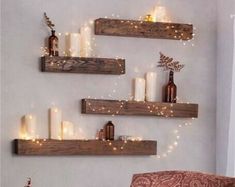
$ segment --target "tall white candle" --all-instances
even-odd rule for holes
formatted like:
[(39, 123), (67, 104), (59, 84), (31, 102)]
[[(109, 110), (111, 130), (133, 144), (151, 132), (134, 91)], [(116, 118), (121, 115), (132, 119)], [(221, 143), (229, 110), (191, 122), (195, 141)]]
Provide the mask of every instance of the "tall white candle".
[[(157, 90), (157, 73), (153, 72), (147, 72), (146, 75), (146, 100), (149, 101), (156, 101), (157, 93), (156, 94)], [(160, 89), (159, 91), (161, 92)]]
[(87, 25), (82, 26), (80, 31), (81, 35), (81, 53), (80, 53), (82, 57), (90, 57), (91, 55), (92, 48), (91, 45), (91, 37), (92, 31), (90, 26), (86, 24)]
[(58, 33), (58, 37), (57, 35), (59, 42), (59, 48), (58, 46), (59, 50), (59, 56), (65, 56), (66, 54), (65, 38), (65, 34), (61, 33)]
[(61, 127), (62, 135), (62, 139), (74, 139), (74, 127), (73, 123), (72, 123), (68, 121), (62, 121)]
[(63, 138), (61, 136), (61, 129), (62, 115), (62, 111), (59, 109), (55, 107), (54, 107), (49, 110), (49, 120), (50, 124), (49, 122), (50, 127), (49, 130), (50, 128), (49, 135), (50, 139), (59, 139)]
[(145, 79), (141, 78), (135, 78), (135, 89), (134, 100), (137, 101), (144, 101), (145, 99)]
[(36, 117), (34, 115), (30, 114), (26, 115), (23, 118), (21, 126), (21, 135), (23, 139), (35, 139), (36, 137)]
[(79, 33), (70, 33), (68, 39), (69, 37), (69, 56), (76, 57), (80, 56), (80, 49), (81, 37)]

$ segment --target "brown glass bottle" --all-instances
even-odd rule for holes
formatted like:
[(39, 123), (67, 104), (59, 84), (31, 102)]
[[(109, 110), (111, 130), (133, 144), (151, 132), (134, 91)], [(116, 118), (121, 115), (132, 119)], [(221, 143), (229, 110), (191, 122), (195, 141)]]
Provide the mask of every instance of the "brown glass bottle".
[(109, 121), (105, 126), (104, 131), (105, 129), (105, 139), (108, 140), (114, 140), (114, 126), (112, 122), (113, 121)]
[(55, 34), (55, 30), (50, 31), (52, 32), (51, 36), (49, 37), (48, 41), (49, 55), (52, 56), (59, 56), (58, 47), (58, 41), (59, 43), (57, 36)]
[(174, 83), (174, 72), (172, 71), (170, 71), (169, 76), (169, 81), (165, 88), (165, 100), (163, 101), (170, 103), (176, 103), (177, 91), (177, 87)]

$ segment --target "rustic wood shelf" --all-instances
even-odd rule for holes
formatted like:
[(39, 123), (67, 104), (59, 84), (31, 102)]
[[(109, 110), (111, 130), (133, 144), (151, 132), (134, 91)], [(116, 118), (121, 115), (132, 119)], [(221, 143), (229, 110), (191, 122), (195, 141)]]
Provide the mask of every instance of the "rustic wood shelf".
[(96, 20), (95, 21), (95, 34), (98, 35), (118, 36), (129, 37), (155, 38), (160, 39), (186, 40), (189, 40), (193, 38), (193, 25), (191, 24), (170, 23), (156, 22), (151, 22), (132, 20), (112, 19), (104, 18), (100, 18)]
[(93, 114), (114, 115), (112, 114), (119, 115), (138, 115), (149, 116), (170, 117), (193, 118), (197, 118), (198, 116), (198, 104), (175, 103), (170, 103), (148, 102), (124, 101), (113, 100), (109, 100), (89, 99), (82, 99), (82, 113), (87, 114)]
[[(43, 155), (48, 156), (53, 155), (57, 156), (62, 155), (156, 155), (157, 145), (157, 141), (127, 141), (125, 144), (124, 141), (119, 140), (111, 141), (89, 140), (45, 140), (35, 140), (37, 141), (16, 139), (14, 142), (15, 150), (15, 154), (20, 155)], [(112, 144), (112, 146), (109, 145), (110, 141)], [(116, 150), (113, 149), (115, 146)], [(120, 148), (123, 146), (123, 149)]]
[(75, 73), (79, 73), (100, 74), (111, 74), (116, 75), (125, 74), (125, 60), (123, 59), (100, 58), (95, 58), (75, 57), (70, 57), (52, 56), (54, 57), (49, 56), (45, 56), (41, 58), (41, 68), (43, 72), (60, 72)]

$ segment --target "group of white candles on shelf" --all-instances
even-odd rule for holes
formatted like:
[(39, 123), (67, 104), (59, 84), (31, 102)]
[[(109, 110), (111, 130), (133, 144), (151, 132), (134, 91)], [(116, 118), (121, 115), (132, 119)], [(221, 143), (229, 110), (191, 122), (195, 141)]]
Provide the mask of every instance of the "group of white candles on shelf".
[(134, 100), (137, 101), (156, 101), (157, 95), (157, 73), (155, 72), (147, 72), (146, 75), (145, 79), (143, 78), (137, 77), (139, 78), (135, 78), (135, 85)]
[(90, 57), (92, 52), (92, 31), (90, 25), (86, 24), (80, 28), (80, 33), (68, 33), (62, 34), (64, 33), (58, 33), (59, 47), (59, 54), (64, 56), (79, 57)]
[[(55, 107), (53, 107), (49, 109), (49, 138), (52, 139), (60, 139), (58, 140), (67, 139), (74, 139), (75, 137), (75, 135), (74, 124), (68, 121), (62, 121), (62, 111), (59, 109)], [(23, 116), (21, 127), (21, 138), (26, 139), (34, 139), (38, 138), (36, 132), (37, 125), (36, 124), (36, 116), (31, 114), (30, 114)]]

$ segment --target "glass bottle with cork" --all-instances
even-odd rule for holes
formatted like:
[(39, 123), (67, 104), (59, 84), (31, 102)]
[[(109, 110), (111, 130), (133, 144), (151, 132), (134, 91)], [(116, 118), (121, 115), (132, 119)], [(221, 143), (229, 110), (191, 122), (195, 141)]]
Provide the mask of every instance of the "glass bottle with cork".
[(169, 74), (169, 81), (165, 88), (165, 98), (164, 102), (172, 103), (176, 103), (177, 99), (177, 87), (174, 83), (174, 72), (171, 70)]
[(55, 34), (55, 30), (53, 28), (51, 31), (51, 35), (48, 40), (48, 46), (49, 52), (49, 56), (59, 56), (58, 47), (58, 38)]
[(111, 122), (113, 121), (107, 121), (109, 122), (105, 125), (104, 129), (105, 133), (105, 139), (108, 140), (114, 140), (114, 128), (115, 128), (113, 123)]

